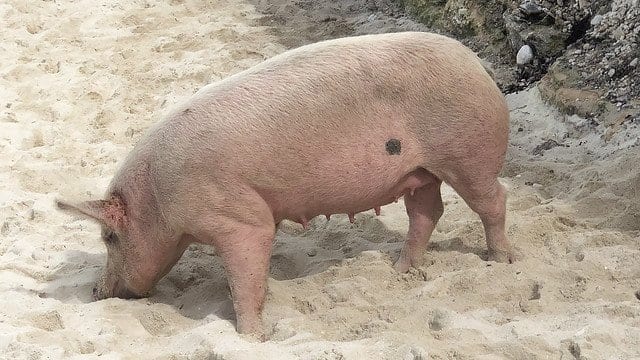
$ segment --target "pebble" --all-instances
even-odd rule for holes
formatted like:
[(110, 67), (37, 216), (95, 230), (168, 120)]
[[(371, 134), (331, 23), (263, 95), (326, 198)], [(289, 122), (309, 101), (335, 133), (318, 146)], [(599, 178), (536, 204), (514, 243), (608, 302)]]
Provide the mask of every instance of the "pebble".
[(630, 67), (636, 67), (638, 64), (639, 60), (638, 58), (634, 58), (629, 64)]
[(531, 62), (533, 58), (533, 52), (532, 48), (528, 45), (523, 45), (519, 50), (516, 56), (516, 63), (519, 65), (525, 65)]
[(609, 77), (613, 77), (615, 73), (615, 69), (611, 68), (608, 72), (609, 73), (607, 73)]

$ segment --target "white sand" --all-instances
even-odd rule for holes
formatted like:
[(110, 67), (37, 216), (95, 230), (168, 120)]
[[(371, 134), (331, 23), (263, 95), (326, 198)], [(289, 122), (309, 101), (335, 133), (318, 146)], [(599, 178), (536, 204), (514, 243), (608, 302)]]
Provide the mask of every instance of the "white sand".
[[(106, 258), (96, 224), (55, 211), (54, 196), (100, 197), (118, 164), (146, 128), (169, 109), (207, 83), (229, 75), (284, 50), (266, 28), (257, 26), (254, 8), (240, 1), (139, 1), (116, 4), (108, 1), (6, 1), (0, 4), (0, 282), (0, 359), (98, 358), (233, 359), (640, 359), (640, 302), (633, 293), (640, 289), (640, 170), (638, 166), (637, 129), (621, 128), (606, 143), (600, 135), (607, 129), (594, 128), (576, 118), (564, 118), (541, 102), (535, 89), (508, 97), (512, 112), (512, 143), (503, 179), (510, 189), (508, 232), (522, 259), (512, 265), (485, 262), (484, 234), (479, 220), (449, 187), (443, 191), (446, 208), (422, 267), (400, 276), (391, 267), (404, 238), (408, 222), (401, 203), (384, 207), (381, 218), (363, 212), (352, 226), (344, 216), (314, 220), (306, 233), (297, 224), (284, 224), (278, 234), (264, 318), (272, 340), (262, 344), (249, 341), (235, 334), (233, 312), (220, 261), (211, 248), (193, 245), (169, 275), (163, 279), (150, 299), (90, 301), (90, 289)], [(550, 138), (567, 145), (533, 155), (536, 146)]]

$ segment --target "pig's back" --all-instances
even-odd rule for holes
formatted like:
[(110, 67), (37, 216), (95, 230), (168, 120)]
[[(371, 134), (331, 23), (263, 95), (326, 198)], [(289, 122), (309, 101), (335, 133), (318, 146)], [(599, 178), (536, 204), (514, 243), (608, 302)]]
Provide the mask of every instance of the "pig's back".
[[(406, 135), (416, 118), (427, 128), (437, 129), (456, 126), (457, 115), (453, 103), (479, 96), (478, 91), (493, 93), (496, 99), (501, 98), (501, 94), (474, 54), (455, 40), (431, 33), (398, 33), (381, 35), (371, 35), (333, 40), (305, 46), (282, 54), (222, 81), (203, 88), (175, 121), (181, 123), (191, 138), (199, 130), (203, 141), (223, 152), (227, 149), (239, 156), (235, 149), (250, 150), (243, 145), (260, 145), (260, 152), (277, 158), (286, 157), (303, 144), (307, 147), (337, 151), (343, 146), (361, 145), (354, 140), (368, 133), (368, 143), (375, 140), (371, 136), (379, 135), (386, 142), (394, 133)], [(318, 159), (312, 157), (307, 160), (316, 165)], [(442, 146), (435, 138), (433, 147)]]
[[(357, 192), (367, 196), (377, 196), (396, 184), (399, 178), (418, 167), (428, 164), (435, 168), (449, 157), (456, 155), (461, 135), (474, 132), (473, 127), (486, 128), (485, 124), (467, 124), (455, 104), (484, 92), (499, 101), (501, 95), (475, 55), (457, 41), (438, 35), (423, 33), (399, 33), (341, 39), (310, 45), (281, 54), (250, 69), (202, 89), (186, 104), (152, 131), (150, 138), (161, 149), (154, 160), (159, 172), (188, 174), (204, 183), (218, 183), (246, 185), (258, 189), (272, 198), (291, 196), (291, 188), (313, 189), (308, 198), (299, 198), (301, 204), (315, 197), (328, 198)], [(178, 182), (159, 181), (160, 192), (171, 192)], [(387, 145), (397, 140), (402, 145), (397, 153)]]

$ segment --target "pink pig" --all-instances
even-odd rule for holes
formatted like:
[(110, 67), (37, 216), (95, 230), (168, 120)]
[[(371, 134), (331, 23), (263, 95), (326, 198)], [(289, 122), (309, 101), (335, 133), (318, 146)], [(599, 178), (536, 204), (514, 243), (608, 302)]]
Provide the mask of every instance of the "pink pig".
[(439, 186), (445, 180), (482, 219), (491, 260), (513, 262), (513, 255), (505, 233), (505, 189), (497, 180), (507, 148), (509, 114), (504, 98), (476, 55), (458, 41), (431, 33), (409, 32), (343, 38), (316, 43), (285, 52), (249, 69), (201, 89), (189, 101), (154, 126), (129, 154), (110, 184), (105, 200), (89, 201), (74, 205), (58, 201), (59, 208), (89, 216), (100, 222), (108, 254), (106, 270), (94, 289), (94, 299), (144, 296), (169, 271), (192, 241), (216, 246), (227, 273), (237, 319), (237, 331), (262, 336), (261, 310), (263, 305), (271, 251), (277, 224), (286, 218), (305, 224), (314, 216), (341, 213), (353, 214), (393, 202), (403, 195), (410, 222), (408, 238), (394, 267), (401, 273), (418, 264), (443, 209)]

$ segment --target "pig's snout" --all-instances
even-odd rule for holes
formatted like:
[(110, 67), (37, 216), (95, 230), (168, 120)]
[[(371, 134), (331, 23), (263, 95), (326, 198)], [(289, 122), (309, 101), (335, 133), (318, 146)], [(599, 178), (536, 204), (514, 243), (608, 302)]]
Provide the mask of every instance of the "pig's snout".
[(93, 287), (92, 292), (92, 297), (93, 301), (97, 301), (105, 299), (110, 297), (114, 297), (107, 291), (105, 291), (98, 286), (97, 285)]
[(94, 301), (102, 300), (107, 298), (114, 297), (125, 299), (130, 299), (141, 298), (145, 295), (138, 294), (124, 286), (121, 281), (117, 281), (111, 289), (106, 289), (100, 285), (100, 282), (95, 285), (92, 290), (92, 297)]

